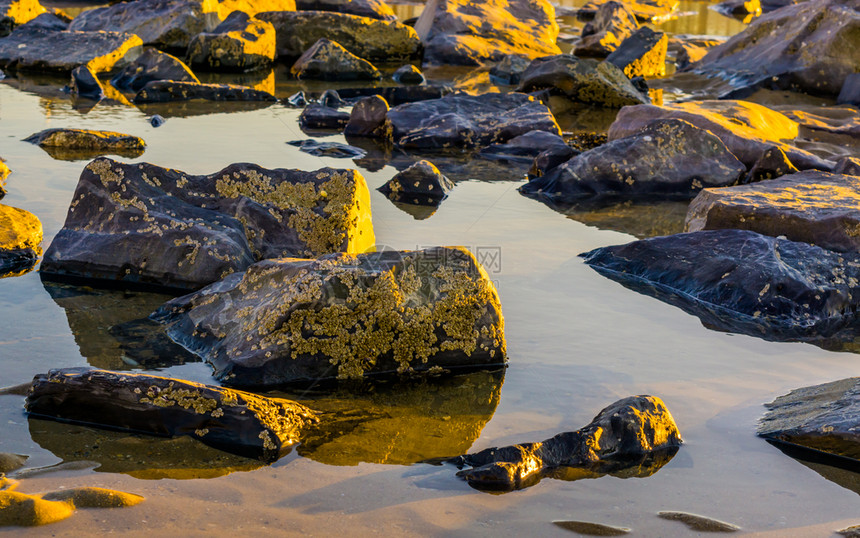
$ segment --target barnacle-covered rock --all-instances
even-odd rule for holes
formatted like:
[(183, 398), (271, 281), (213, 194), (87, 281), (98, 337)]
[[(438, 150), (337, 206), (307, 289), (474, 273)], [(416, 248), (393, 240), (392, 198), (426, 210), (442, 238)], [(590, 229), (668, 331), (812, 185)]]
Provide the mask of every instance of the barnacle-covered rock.
[(214, 174), (197, 176), (145, 163), (125, 164), (104, 158), (93, 161), (83, 170), (64, 225), (47, 251), (41, 269), (44, 279), (100, 279), (127, 286), (181, 290), (197, 289), (236, 271), (243, 271), (257, 259), (286, 256), (315, 256), (333, 252), (361, 252), (374, 244), (368, 190), (363, 177), (354, 170), (323, 169), (312, 172), (282, 169), (266, 169), (247, 163), (234, 164)]
[(144, 140), (136, 136), (115, 132), (80, 129), (52, 128), (34, 134), (23, 140), (38, 145), (53, 157), (60, 160), (72, 160), (89, 159), (106, 154), (113, 154), (135, 158), (143, 154), (145, 146)]
[(189, 44), (187, 54), (188, 62), (193, 66), (208, 70), (231, 70), (248, 71), (269, 66), (275, 58), (276, 46), (275, 30), (271, 23), (256, 19), (241, 11), (237, 11), (232, 13), (218, 26), (210, 32), (203, 32), (194, 37)]
[(500, 367), (506, 363), (503, 319), (497, 293), (484, 270), (467, 250), (461, 247), (439, 247), (418, 251), (386, 251), (355, 255), (333, 254), (314, 259), (268, 259), (197, 292), (168, 302), (151, 316), (166, 324), (167, 335), (214, 366), (216, 379), (235, 386), (262, 386), (421, 372), (437, 373)]
[(156, 376), (79, 368), (66, 368), (35, 376), (26, 400), (25, 409), (31, 415), (65, 421), (162, 436), (191, 436), (208, 445), (228, 452), (269, 461), (275, 460), (298, 439), (303, 428), (316, 422), (317, 418), (312, 411), (292, 401), (265, 397), (215, 386)]
[(426, 160), (421, 160), (398, 173), (378, 189), (392, 201), (409, 204), (420, 205), (438, 206), (454, 186), (453, 182), (441, 173), (436, 166)]
[(29, 271), (35, 264), (42, 250), (41, 245), (43, 233), (41, 223), (36, 216), (24, 210), (9, 206), (0, 204), (0, 277), (19, 275)]

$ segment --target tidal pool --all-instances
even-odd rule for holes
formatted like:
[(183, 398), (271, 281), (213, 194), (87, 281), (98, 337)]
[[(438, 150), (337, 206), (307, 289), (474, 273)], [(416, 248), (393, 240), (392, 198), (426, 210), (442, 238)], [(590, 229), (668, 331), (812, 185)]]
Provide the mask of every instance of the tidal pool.
[[(121, 510), (81, 510), (66, 521), (25, 531), (31, 536), (122, 533), (134, 536), (222, 534), (239, 531), (251, 535), (570, 535), (553, 521), (584, 521), (629, 528), (643, 536), (688, 536), (687, 526), (658, 517), (658, 511), (694, 512), (738, 525), (745, 531), (777, 536), (823, 535), (860, 522), (857, 475), (831, 467), (795, 461), (753, 434), (764, 403), (794, 388), (849, 377), (857, 373), (855, 356), (798, 343), (777, 343), (709, 330), (682, 310), (629, 290), (586, 267), (577, 254), (599, 247), (681, 230), (685, 203), (665, 203), (558, 212), (518, 194), (525, 168), (463, 156), (429, 157), (458, 184), (436, 212), (418, 219), (374, 190), (417, 157), (368, 148), (369, 156), (356, 160), (313, 157), (286, 143), (304, 138), (346, 143), (342, 135), (307, 135), (298, 128), (298, 110), (276, 104), (262, 108), (192, 104), (168, 105), (145, 110), (119, 105), (81, 106), (56, 90), (64, 80), (24, 76), (0, 85), (0, 153), (12, 170), (3, 203), (28, 210), (42, 219), (46, 247), (61, 227), (84, 160), (57, 159), (21, 139), (48, 127), (68, 127), (115, 130), (143, 137), (148, 145), (143, 156), (119, 160), (150, 163), (198, 174), (214, 172), (233, 162), (250, 162), (271, 168), (356, 167), (369, 182), (376, 242), (385, 248), (411, 249), (434, 245), (466, 245), (485, 265), (501, 296), (510, 364), (505, 372), (408, 383), (359, 384), (334, 391), (294, 391), (284, 394), (338, 418), (330, 428), (270, 465), (221, 453), (193, 441), (150, 438), (26, 418), (21, 395), (0, 395), (0, 451), (30, 455), (19, 489), (28, 493), (90, 484), (144, 495), (147, 502)], [(210, 383), (210, 367), (162, 340), (141, 319), (169, 297), (163, 295), (119, 292), (43, 283), (37, 271), (0, 281), (0, 387), (25, 383), (50, 368), (84, 366), (141, 371)], [(493, 496), (474, 490), (455, 476), (455, 467), (421, 462), (485, 448), (541, 439), (586, 425), (607, 404), (636, 393), (660, 396), (671, 410), (686, 442), (674, 457), (650, 476), (629, 478), (571, 473), (520, 491)], [(257, 78), (283, 98), (300, 89), (279, 70)], [(147, 120), (155, 112), (168, 119), (156, 129)], [(22, 529), (2, 528), (0, 533), (20, 533)]]

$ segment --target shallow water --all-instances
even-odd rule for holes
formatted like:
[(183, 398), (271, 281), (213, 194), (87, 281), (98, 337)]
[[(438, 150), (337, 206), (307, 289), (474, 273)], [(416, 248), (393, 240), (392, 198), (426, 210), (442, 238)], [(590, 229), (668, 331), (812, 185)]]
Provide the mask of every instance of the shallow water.
[[(288, 394), (340, 417), (342, 427), (296, 448), (272, 466), (224, 454), (189, 440), (143, 438), (26, 418), (20, 396), (0, 395), (0, 451), (29, 454), (28, 468), (49, 467), (25, 473), (19, 490), (36, 492), (80, 485), (108, 487), (145, 495), (147, 502), (120, 510), (81, 510), (68, 520), (26, 532), (37, 536), (121, 532), (131, 535), (225, 533), (234, 529), (252, 534), (569, 535), (552, 521), (577, 520), (627, 527), (644, 536), (688, 536), (691, 532), (680, 523), (659, 518), (658, 511), (688, 511), (740, 525), (745, 531), (780, 536), (824, 535), (860, 521), (856, 475), (825, 466), (799, 463), (753, 435), (763, 403), (794, 388), (856, 375), (856, 357), (803, 344), (771, 342), (708, 330), (695, 317), (601, 277), (582, 263), (578, 253), (644, 236), (678, 231), (684, 204), (623, 206), (562, 214), (516, 193), (525, 170), (460, 156), (438, 160), (458, 184), (434, 215), (419, 221), (375, 191), (411, 158), (378, 156), (358, 164), (369, 185), (377, 243), (402, 250), (434, 245), (465, 245), (482, 258), (497, 286), (503, 306), (510, 366), (502, 376), (477, 374), (449, 381), (355, 387), (349, 392)], [(297, 126), (298, 111), (277, 104), (260, 109), (187, 105), (157, 111), (169, 119), (157, 129), (150, 126), (147, 113), (132, 107), (99, 105), (84, 114), (56, 90), (56, 82), (32, 79), (24, 92), (16, 81), (0, 85), (0, 153), (12, 170), (3, 203), (27, 209), (43, 220), (46, 247), (61, 226), (84, 161), (61, 161), (20, 139), (50, 126), (107, 129), (138, 135), (147, 140), (146, 152), (137, 160), (197, 173), (211, 173), (235, 161), (305, 169), (357, 166), (352, 160), (312, 157), (285, 143), (307, 137)], [(86, 365), (143, 371), (203, 382), (211, 381), (209, 367), (173, 350), (138, 345), (145, 334), (121, 324), (145, 316), (166, 297), (43, 285), (37, 272), (1, 280), (0, 387), (24, 383), (49, 368)], [(665, 400), (687, 442), (672, 460), (648, 478), (589, 477), (574, 481), (546, 479), (532, 488), (503, 495), (479, 493), (454, 476), (455, 468), (413, 462), (511, 443), (538, 440), (585, 425), (602, 407), (631, 394), (654, 394)], [(277, 95), (288, 96), (297, 86), (274, 79)], [(340, 134), (318, 139), (345, 142)]]

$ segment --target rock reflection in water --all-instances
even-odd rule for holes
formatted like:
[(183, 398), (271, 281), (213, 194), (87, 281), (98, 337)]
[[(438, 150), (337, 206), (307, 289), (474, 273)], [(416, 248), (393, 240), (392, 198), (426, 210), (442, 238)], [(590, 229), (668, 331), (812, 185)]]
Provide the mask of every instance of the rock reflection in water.
[(160, 325), (146, 318), (172, 296), (160, 294), (97, 289), (44, 281), (45, 289), (54, 301), (65, 310), (70, 328), (83, 356), (92, 367), (113, 370), (145, 369), (166, 367), (201, 360), (168, 339)]
[(194, 479), (213, 478), (240, 471), (249, 471), (262, 467), (264, 462), (230, 454), (207, 446), (189, 437), (166, 438), (147, 436), (97, 429), (75, 424), (69, 424), (29, 417), (29, 430), (33, 441), (67, 463), (84, 461), (93, 463), (95, 472), (122, 473), (141, 479)]
[(190, 117), (214, 114), (225, 114), (258, 110), (271, 107), (275, 103), (271, 101), (215, 101), (192, 100), (161, 103), (142, 104), (137, 105), (145, 115), (150, 116), (157, 114), (166, 118), (181, 117)]
[(445, 379), (431, 379), (344, 386), (334, 393), (314, 396), (287, 394), (282, 397), (294, 399), (320, 413), (320, 428), (306, 434), (297, 450), (300, 455), (328, 465), (357, 465), (362, 462), (401, 465), (408, 465), (427, 460), (452, 457), (466, 452), (479, 436), (483, 428), (492, 417), (499, 402), (504, 371), (492, 372), (477, 372)]
[(566, 208), (555, 208), (571, 219), (602, 230), (611, 230), (629, 234), (641, 239), (649, 237), (669, 235), (683, 232), (688, 203), (684, 201), (670, 201), (642, 202), (626, 201), (605, 206), (589, 207), (578, 206)]
[(145, 150), (144, 148), (126, 149), (113, 149), (109, 150), (97, 149), (76, 149), (54, 146), (42, 146), (40, 147), (54, 159), (66, 161), (89, 161), (100, 156), (115, 155), (131, 159), (137, 158), (143, 155)]

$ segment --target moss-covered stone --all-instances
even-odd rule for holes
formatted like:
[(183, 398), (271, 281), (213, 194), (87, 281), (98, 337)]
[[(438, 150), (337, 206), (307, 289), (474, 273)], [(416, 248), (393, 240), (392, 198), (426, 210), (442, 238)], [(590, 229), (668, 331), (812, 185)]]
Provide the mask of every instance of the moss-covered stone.
[(72, 149), (88, 149), (108, 151), (115, 150), (130, 150), (141, 149), (145, 148), (145, 142), (139, 137), (118, 132), (77, 129), (53, 128), (36, 133), (23, 140), (43, 147), (58, 147)]
[(241, 11), (234, 11), (222, 23), (210, 32), (200, 33), (191, 40), (186, 55), (188, 62), (197, 68), (213, 71), (248, 71), (268, 67), (276, 57), (276, 36), (274, 26), (270, 23), (256, 19)]

